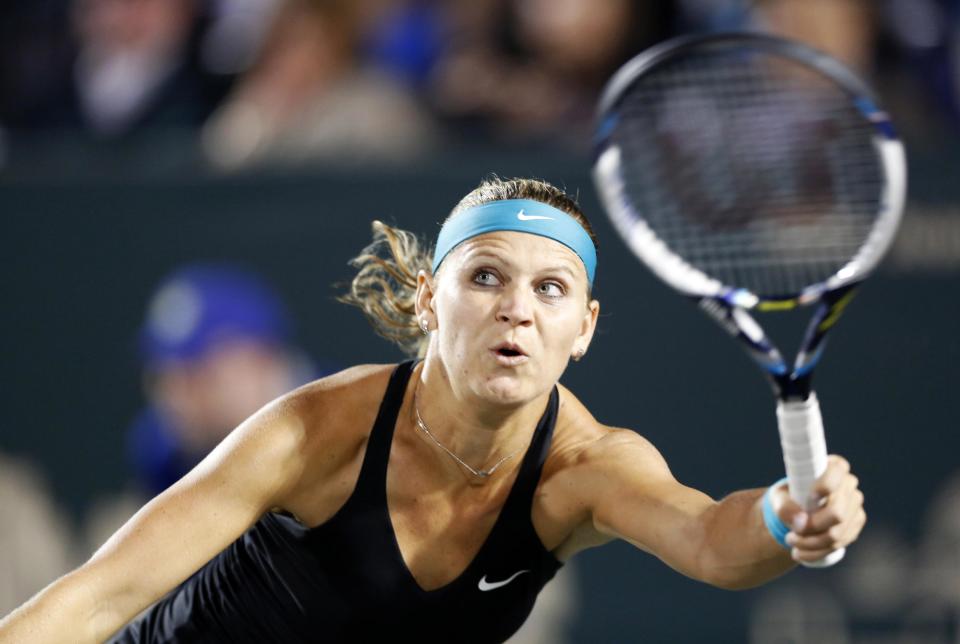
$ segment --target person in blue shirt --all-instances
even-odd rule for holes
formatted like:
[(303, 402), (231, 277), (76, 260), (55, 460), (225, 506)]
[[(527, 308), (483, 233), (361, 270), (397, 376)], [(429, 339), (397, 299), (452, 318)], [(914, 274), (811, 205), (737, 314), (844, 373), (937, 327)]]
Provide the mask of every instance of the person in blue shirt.
[(147, 404), (128, 429), (127, 452), (138, 486), (152, 498), (184, 476), (237, 425), (269, 401), (325, 372), (293, 345), (291, 317), (276, 293), (259, 275), (239, 267), (225, 264), (201, 263), (179, 267), (165, 278), (152, 296), (138, 337)]

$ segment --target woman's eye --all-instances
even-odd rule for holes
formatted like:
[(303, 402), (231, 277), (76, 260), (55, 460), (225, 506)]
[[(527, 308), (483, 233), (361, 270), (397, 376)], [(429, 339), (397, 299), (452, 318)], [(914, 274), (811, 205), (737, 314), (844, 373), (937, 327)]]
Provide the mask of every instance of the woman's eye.
[(482, 270), (476, 272), (474, 276), (474, 281), (479, 284), (486, 285), (496, 285), (500, 282), (493, 273), (489, 271)]
[(538, 294), (551, 298), (557, 298), (562, 297), (565, 293), (562, 286), (553, 282), (545, 282), (538, 285), (537, 290)]

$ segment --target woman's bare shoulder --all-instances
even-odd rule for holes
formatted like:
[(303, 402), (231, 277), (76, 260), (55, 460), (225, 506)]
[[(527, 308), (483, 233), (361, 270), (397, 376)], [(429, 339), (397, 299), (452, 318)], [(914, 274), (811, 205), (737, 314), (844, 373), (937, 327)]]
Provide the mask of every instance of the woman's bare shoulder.
[(254, 460), (267, 466), (266, 472), (283, 473), (285, 485), (313, 464), (311, 456), (317, 452), (317, 448), (341, 443), (349, 436), (348, 432), (366, 416), (375, 417), (378, 405), (363, 404), (382, 395), (391, 371), (390, 365), (365, 365), (348, 369), (328, 377), (307, 384), (269, 403), (245, 421), (206, 459), (210, 466), (223, 469), (248, 460), (244, 455), (255, 455)]
[(650, 445), (640, 435), (632, 430), (608, 426), (598, 421), (582, 402), (568, 389), (560, 385), (560, 407), (549, 454), (544, 466), (537, 497), (538, 502), (534, 522), (546, 545), (563, 561), (581, 550), (608, 542), (611, 538), (598, 532), (593, 525), (592, 515), (598, 493), (606, 488), (601, 484), (616, 474), (625, 456), (639, 445)]
[(608, 458), (622, 458), (625, 451), (635, 456), (644, 452), (659, 459), (659, 454), (651, 442), (635, 430), (607, 425), (599, 422), (579, 399), (568, 389), (560, 385), (560, 412), (555, 431), (554, 443), (550, 456), (556, 456), (561, 464), (569, 466), (577, 464), (597, 463)]
[(359, 365), (306, 384), (280, 398), (272, 404), (279, 419), (274, 425), (270, 438), (270, 451), (279, 451), (285, 471), (284, 492), (273, 506), (292, 512), (306, 521), (313, 521), (315, 512), (324, 508), (316, 490), (327, 490), (336, 487), (331, 482), (345, 476), (349, 478), (349, 468), (361, 456), (395, 365)]
[(348, 404), (353, 397), (363, 397), (372, 393), (378, 389), (382, 392), (395, 366), (388, 364), (366, 364), (353, 366), (305, 384), (285, 395), (282, 400), (283, 404), (290, 407), (291, 411), (302, 412), (312, 409), (319, 405), (329, 406), (331, 409)]
[(553, 537), (545, 541), (559, 559), (565, 560), (575, 553), (610, 541), (611, 537), (598, 531), (594, 522), (596, 507), (615, 490), (648, 490), (648, 483), (662, 481), (670, 473), (656, 448), (635, 430), (606, 425), (598, 421), (582, 403), (566, 388), (560, 387), (561, 405), (549, 456), (545, 464), (538, 495), (540, 514), (539, 530)]
[(391, 375), (397, 365), (391, 364), (365, 364), (348, 368), (331, 375), (306, 384), (284, 396), (278, 403), (286, 413), (305, 434), (306, 439), (317, 438), (322, 440), (372, 426)]
[(304, 400), (327, 394), (343, 394), (354, 390), (379, 385), (385, 385), (397, 364), (363, 364), (349, 367), (340, 371), (308, 383), (294, 390), (289, 395), (292, 399)]

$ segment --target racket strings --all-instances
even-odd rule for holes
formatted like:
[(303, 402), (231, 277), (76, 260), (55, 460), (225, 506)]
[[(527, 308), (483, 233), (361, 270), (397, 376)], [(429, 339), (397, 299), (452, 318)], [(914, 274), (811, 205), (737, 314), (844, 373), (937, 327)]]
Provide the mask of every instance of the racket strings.
[(761, 295), (796, 293), (835, 274), (862, 247), (876, 219), (883, 182), (882, 168), (873, 143), (873, 129), (840, 86), (793, 61), (760, 52), (739, 53), (722, 56), (690, 55), (667, 63), (641, 77), (624, 96), (614, 142), (622, 148), (622, 175), (627, 196), (652, 230), (675, 253), (691, 265), (726, 284), (745, 287)]

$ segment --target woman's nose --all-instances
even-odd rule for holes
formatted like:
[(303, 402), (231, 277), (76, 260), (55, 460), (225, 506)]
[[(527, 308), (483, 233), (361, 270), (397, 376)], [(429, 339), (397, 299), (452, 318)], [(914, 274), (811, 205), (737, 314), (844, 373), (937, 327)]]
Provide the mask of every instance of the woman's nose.
[(497, 320), (517, 326), (526, 326), (532, 324), (533, 304), (532, 300), (533, 294), (523, 288), (513, 287), (504, 290), (497, 312)]

